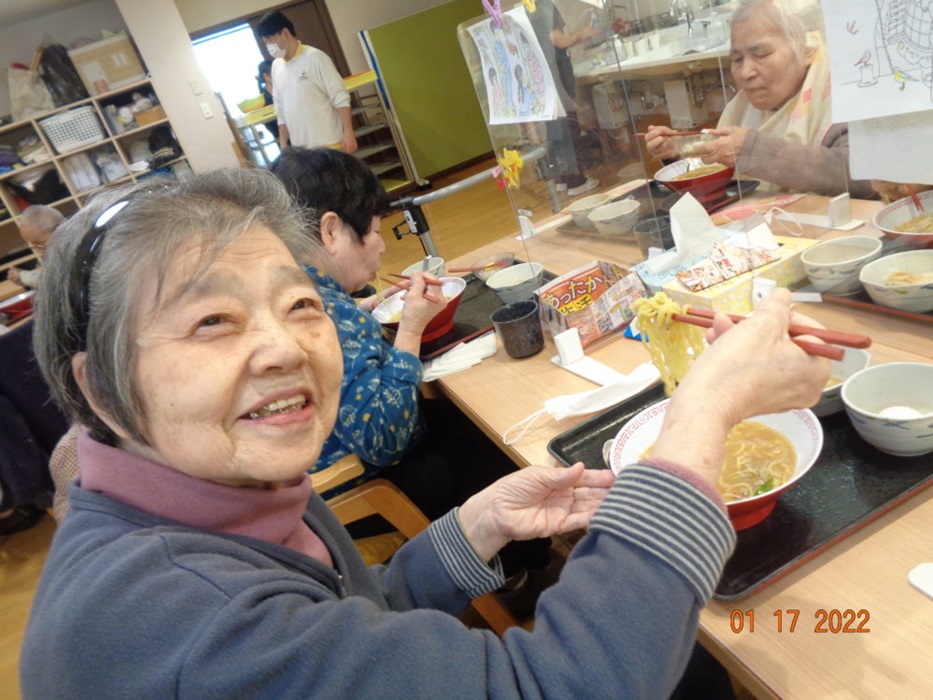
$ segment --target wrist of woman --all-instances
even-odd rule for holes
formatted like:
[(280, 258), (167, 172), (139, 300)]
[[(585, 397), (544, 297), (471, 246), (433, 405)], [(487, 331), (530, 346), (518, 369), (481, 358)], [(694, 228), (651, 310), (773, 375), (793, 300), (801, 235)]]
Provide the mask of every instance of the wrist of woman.
[(467, 540), (480, 558), (486, 562), (492, 560), (501, 549), (509, 542), (509, 538), (502, 535), (498, 530), (487, 498), (480, 492), (467, 500), (464, 504), (459, 507), (457, 514), (462, 529)]

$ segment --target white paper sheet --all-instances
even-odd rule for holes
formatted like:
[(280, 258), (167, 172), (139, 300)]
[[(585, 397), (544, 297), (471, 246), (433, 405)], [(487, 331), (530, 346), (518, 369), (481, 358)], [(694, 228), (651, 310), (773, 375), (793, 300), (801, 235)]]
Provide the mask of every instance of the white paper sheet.
[(850, 172), (854, 179), (873, 179), (928, 184), (933, 185), (933, 160), (929, 156), (930, 144), (933, 144), (933, 112), (924, 112), (853, 122), (849, 122)]
[(480, 56), (488, 101), (490, 125), (550, 120), (567, 114), (559, 101), (554, 79), (526, 13), (523, 4), (504, 13), (501, 29), (492, 19), (487, 19), (467, 28)]
[(853, 121), (933, 109), (933, 4), (928, 0), (821, 0), (821, 7), (824, 15), (832, 78), (832, 116), (834, 122)]

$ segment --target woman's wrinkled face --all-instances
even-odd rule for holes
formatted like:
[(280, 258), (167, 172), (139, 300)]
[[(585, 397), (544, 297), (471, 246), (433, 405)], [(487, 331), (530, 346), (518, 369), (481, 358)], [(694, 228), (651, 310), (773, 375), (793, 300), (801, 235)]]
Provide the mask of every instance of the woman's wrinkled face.
[(373, 216), (369, 230), (361, 239), (352, 228), (341, 220), (338, 225), (339, 229), (333, 254), (336, 272), (335, 277), (348, 292), (354, 292), (362, 289), (371, 281), (375, 279), (381, 266), (381, 259), (386, 247), (380, 232), (381, 217)]
[(755, 17), (750, 17), (732, 28), (731, 51), (731, 72), (736, 84), (755, 108), (765, 111), (772, 111), (779, 108), (799, 91), (807, 74), (808, 60), (797, 53), (779, 28), (766, 20)]
[(335, 328), (324, 311), (318, 292), (278, 237), (263, 226), (255, 225), (242, 234), (213, 261), (207, 271), (193, 279), (197, 247), (180, 253), (157, 298), (155, 279), (148, 280), (135, 310), (135, 335), (138, 351), (134, 377), (142, 402), (144, 430), (152, 445), (148, 447), (124, 439), (122, 447), (196, 477), (236, 485), (259, 486), (294, 479), (314, 463), (335, 422), (343, 364)]

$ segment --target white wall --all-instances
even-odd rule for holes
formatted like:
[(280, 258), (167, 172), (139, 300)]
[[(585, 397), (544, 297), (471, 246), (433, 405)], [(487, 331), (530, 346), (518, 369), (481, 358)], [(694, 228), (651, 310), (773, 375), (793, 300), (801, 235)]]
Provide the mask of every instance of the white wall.
[(125, 28), (125, 23), (113, 0), (95, 0), (84, 5), (13, 25), (0, 27), (0, 116), (11, 113), (7, 73), (10, 63), (30, 65), (37, 48), (47, 39), (52, 43), (61, 43), (67, 47), (76, 41), (82, 39), (99, 40), (103, 29), (117, 31)]
[[(368, 69), (368, 65), (361, 47), (358, 36), (360, 31), (418, 12), (443, 4), (449, 0), (330, 0), (326, 4), (352, 74)], [(188, 31), (193, 32), (251, 15), (282, 4), (268, 0), (174, 0)], [(477, 15), (482, 13), (482, 4), (477, 0)]]
[[(173, 130), (193, 169), (200, 171), (226, 166), (235, 167), (239, 163), (234, 146), (234, 137), (227, 123), (221, 103), (211, 91), (207, 81), (199, 67), (185, 26), (173, 0), (115, 0), (151, 74), (153, 85), (171, 121)], [(202, 105), (207, 105), (213, 116), (206, 118), (202, 112)], [(202, 94), (195, 94), (196, 87)]]

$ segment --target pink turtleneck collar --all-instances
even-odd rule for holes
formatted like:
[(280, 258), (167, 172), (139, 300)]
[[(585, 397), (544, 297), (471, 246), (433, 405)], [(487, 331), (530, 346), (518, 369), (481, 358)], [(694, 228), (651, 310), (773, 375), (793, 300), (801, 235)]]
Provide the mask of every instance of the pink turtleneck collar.
[(270, 489), (234, 487), (193, 477), (155, 462), (97, 442), (86, 431), (78, 437), (77, 447), (82, 487), (157, 516), (195, 528), (251, 537), (291, 548), (333, 567), (331, 555), (321, 539), (304, 521), (303, 517), (311, 491), (310, 479), (306, 476)]

